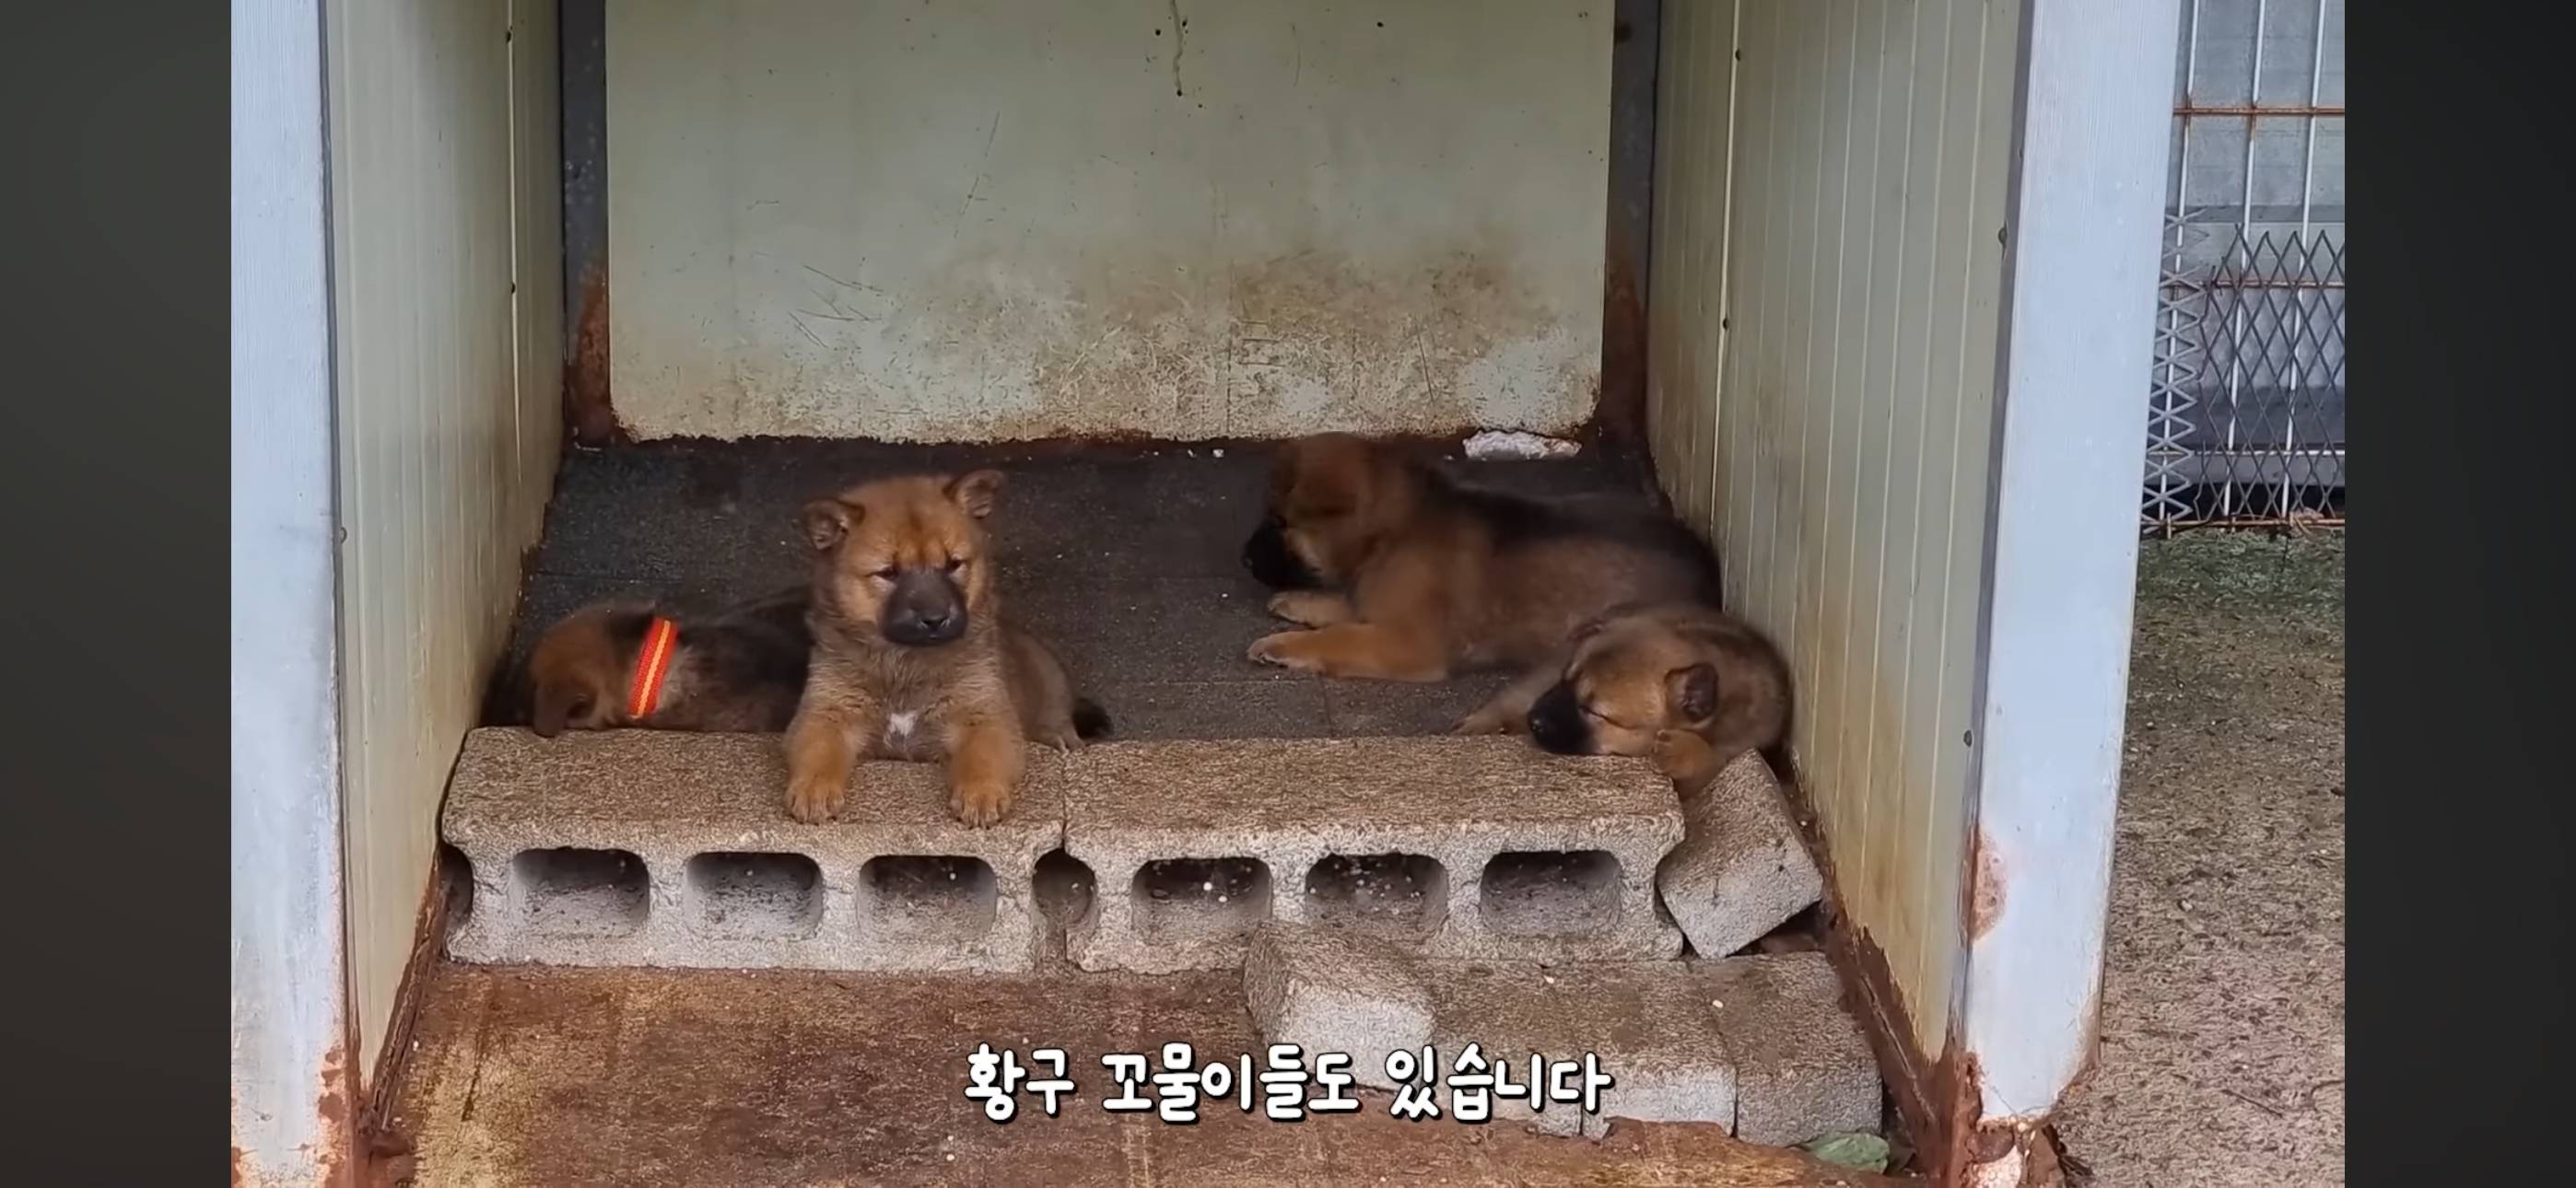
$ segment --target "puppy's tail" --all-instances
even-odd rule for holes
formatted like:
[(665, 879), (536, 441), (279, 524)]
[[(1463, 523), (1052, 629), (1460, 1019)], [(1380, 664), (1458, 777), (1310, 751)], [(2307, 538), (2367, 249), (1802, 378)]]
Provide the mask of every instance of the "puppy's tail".
[(1077, 735), (1087, 742), (1111, 734), (1113, 727), (1112, 720), (1106, 711), (1098, 704), (1086, 698), (1076, 697), (1071, 708), (1071, 715)]

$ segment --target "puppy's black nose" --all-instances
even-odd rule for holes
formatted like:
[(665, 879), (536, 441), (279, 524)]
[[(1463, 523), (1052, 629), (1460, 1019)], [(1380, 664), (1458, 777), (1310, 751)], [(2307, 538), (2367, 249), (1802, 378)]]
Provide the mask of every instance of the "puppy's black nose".
[(1532, 741), (1542, 749), (1557, 754), (1575, 755), (1589, 753), (1592, 749), (1589, 729), (1569, 685), (1559, 682), (1534, 703), (1526, 719)]
[(952, 620), (952, 616), (945, 612), (927, 612), (918, 619), (918, 629), (925, 635), (936, 636), (943, 632)]

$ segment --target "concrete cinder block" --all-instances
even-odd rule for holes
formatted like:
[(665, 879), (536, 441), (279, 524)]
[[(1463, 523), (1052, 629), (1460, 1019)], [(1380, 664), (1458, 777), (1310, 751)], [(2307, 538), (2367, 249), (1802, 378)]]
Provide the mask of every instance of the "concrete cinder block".
[(1788, 803), (1765, 761), (1750, 751), (1734, 760), (1706, 787), (1682, 800), (1687, 836), (1660, 864), (1656, 882), (1663, 903), (1697, 955), (1714, 960), (1737, 952), (1820, 899), (1824, 888), (1820, 871), (1806, 847)]
[(1365, 934), (1271, 921), (1255, 930), (1243, 970), (1249, 1010), (1266, 1044), (1296, 1044), (1310, 1062), (1321, 1053), (1343, 1053), (1351, 1057), (1351, 1073), (1359, 1083), (1389, 1089), (1397, 1087), (1384, 1071), (1390, 1052), (1420, 1048), (1432, 1039), (1434, 1020), (1431, 994), (1418, 964), (1386, 941)]
[(1883, 1123), (1882, 1089), (1875, 1059), (1860, 1023), (1843, 1008), (1838, 977), (1824, 953), (1810, 952), (1746, 956), (1702, 963), (1705, 987), (1718, 1006), (1715, 1017), (1736, 1065), (1736, 1137), (1773, 1146), (1801, 1143), (1825, 1133), (1853, 1131), (1879, 1132)]
[(1670, 785), (1642, 760), (1552, 757), (1510, 738), (1412, 738), (1111, 742), (1076, 753), (1068, 767), (1066, 850), (1092, 868), (1101, 893), (1068, 931), (1067, 951), (1083, 969), (1157, 973), (1238, 965), (1255, 927), (1269, 919), (1365, 932), (1427, 958), (1554, 961), (1656, 959), (1678, 954), (1681, 936), (1654, 901), (1656, 864), (1682, 839), (1682, 815)]
[(1584, 1115), (1579, 1104), (1551, 1102), (1535, 1113), (1518, 1099), (1495, 1104), (1495, 1119), (1528, 1122), (1543, 1133), (1602, 1137), (1611, 1119), (1713, 1123), (1733, 1127), (1736, 1108), (1736, 1075), (1726, 1038), (1718, 1027), (1703, 978), (1694, 962), (1590, 963), (1556, 968), (1525, 964), (1442, 963), (1429, 967), (1436, 1019), (1432, 1043), (1445, 1072), (1471, 1042), (1489, 1059), (1514, 1062), (1516, 1083), (1526, 1078), (1529, 1056), (1579, 1061), (1589, 1053), (1615, 1081), (1601, 1093), (1599, 1115)]
[(1037, 859), (1061, 843), (1065, 761), (1051, 748), (1031, 747), (1026, 775), (1010, 814), (992, 829), (967, 829), (950, 815), (938, 765), (871, 761), (861, 766), (839, 820), (808, 826), (784, 812), (785, 763), (778, 736), (641, 731), (585, 732), (544, 740), (522, 729), (473, 730), (465, 741), (442, 816), (443, 835), (473, 864), (473, 909), (448, 944), (451, 956), (467, 962), (904, 971), (1022, 972), (1036, 964), (1042, 938), (1031, 878)]

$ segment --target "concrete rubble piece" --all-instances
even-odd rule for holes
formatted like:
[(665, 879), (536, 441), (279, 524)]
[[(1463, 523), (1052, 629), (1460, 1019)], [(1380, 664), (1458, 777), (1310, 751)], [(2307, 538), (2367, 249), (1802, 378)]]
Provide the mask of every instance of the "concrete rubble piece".
[(1504, 736), (1191, 741), (1103, 744), (1077, 754), (1068, 794), (1067, 852), (1091, 867), (1103, 892), (1068, 932), (1068, 952), (1083, 969), (1156, 973), (1237, 966), (1256, 926), (1269, 919), (1364, 931), (1426, 958), (1542, 961), (1655, 959), (1678, 955), (1682, 936), (1654, 902), (1656, 864), (1682, 839), (1682, 816), (1671, 786), (1642, 760), (1552, 757)]
[(1715, 1123), (1746, 1140), (1784, 1146), (1831, 1132), (1880, 1130), (1882, 1101), (1876, 1065), (1858, 1023), (1843, 1011), (1833, 974), (1820, 953), (1546, 967), (1525, 964), (1437, 963), (1428, 968), (1436, 1019), (1430, 1044), (1445, 1079), (1470, 1042), (1488, 1063), (1513, 1062), (1516, 1083), (1526, 1080), (1532, 1054), (1551, 1064), (1593, 1056), (1613, 1082), (1600, 1092), (1598, 1115), (1584, 1114), (1579, 1103), (1548, 1102), (1535, 1113), (1523, 1099), (1494, 1099), (1494, 1119), (1527, 1123), (1546, 1133), (1603, 1138), (1612, 1120)]
[(1354, 933), (1272, 922), (1256, 930), (1244, 967), (1245, 991), (1253, 1020), (1266, 1044), (1294, 1044), (1309, 1061), (1322, 1052), (1351, 1056), (1351, 1074), (1361, 1084), (1390, 1089), (1397, 1087), (1384, 1068), (1390, 1052), (1416, 1050), (1432, 1040), (1434, 1021), (1431, 991), (1419, 963), (1383, 941)]
[(1746, 1140), (1785, 1146), (1837, 1131), (1878, 1131), (1882, 1117), (1881, 1086), (1865, 1033), (1841, 1005), (1838, 981), (1822, 953), (1769, 954), (1708, 961), (1590, 962), (1572, 965), (1415, 960), (1381, 939), (1274, 921), (1256, 930), (1243, 979), (1250, 1012), (1265, 1044), (1296, 1044), (1308, 1060), (1327, 1052), (1351, 1055), (1353, 1074), (1364, 1084), (1396, 1089), (1384, 1069), (1387, 1052), (1431, 1048), (1442, 1100), (1455, 1108), (1449, 1082), (1471, 1043), (1486, 1066), (1508, 1065), (1510, 1084), (1527, 1084), (1532, 1055), (1549, 1065), (1591, 1056), (1614, 1081), (1600, 1092), (1598, 1115), (1584, 1114), (1580, 1104), (1546, 1100), (1535, 1112), (1524, 1097), (1492, 1096), (1492, 1120), (1529, 1123), (1546, 1133), (1603, 1137), (1611, 1119), (1715, 1123)]
[(1736, 1075), (1736, 1137), (1771, 1145), (1796, 1144), (1830, 1132), (1879, 1131), (1883, 1117), (1881, 1081), (1865, 1030), (1840, 1006), (1840, 982), (1829, 960), (1820, 951), (1753, 956), (1697, 963), (1725, 1034)]
[(1656, 879), (1662, 901), (1698, 956), (1714, 958), (1734, 954), (1822, 898), (1823, 880), (1771, 769), (1758, 754), (1747, 752), (1732, 762), (1704, 789), (1682, 799), (1687, 836), (1661, 863)]

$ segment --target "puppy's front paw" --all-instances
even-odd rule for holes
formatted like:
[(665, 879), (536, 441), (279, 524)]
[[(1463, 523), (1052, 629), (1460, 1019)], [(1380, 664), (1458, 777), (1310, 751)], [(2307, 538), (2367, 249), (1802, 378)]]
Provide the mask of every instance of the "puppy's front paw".
[(809, 776), (791, 781), (787, 803), (787, 812), (792, 819), (806, 823), (821, 823), (835, 816), (845, 797), (845, 787), (841, 781), (831, 781)]
[(1512, 733), (1509, 715), (1485, 707), (1465, 717), (1454, 727), (1452, 733), (1459, 735), (1486, 735)]
[(998, 822), (1008, 811), (1011, 801), (1011, 790), (1003, 784), (980, 783), (952, 785), (950, 800), (952, 815), (971, 828), (986, 828)]
[(1691, 731), (1667, 728), (1657, 732), (1649, 756), (1659, 772), (1668, 778), (1683, 782), (1696, 782), (1714, 773), (1710, 769), (1711, 752), (1708, 741)]
[(1253, 661), (1301, 671), (1319, 671), (1319, 664), (1305, 649), (1302, 642), (1307, 632), (1280, 632), (1257, 639), (1246, 652), (1247, 657)]

